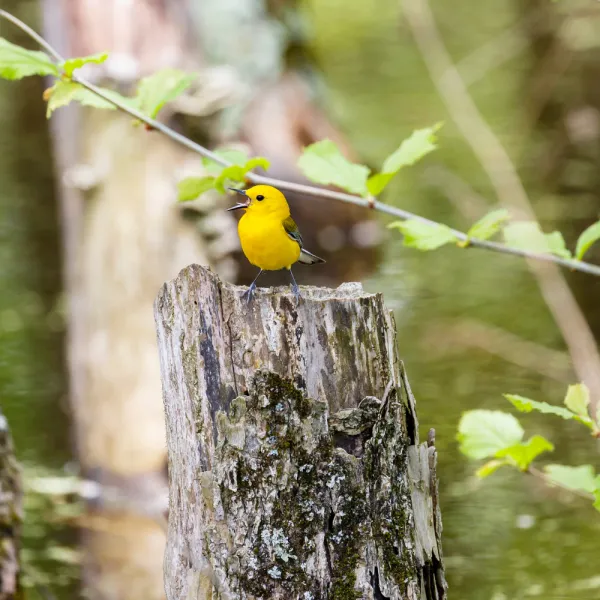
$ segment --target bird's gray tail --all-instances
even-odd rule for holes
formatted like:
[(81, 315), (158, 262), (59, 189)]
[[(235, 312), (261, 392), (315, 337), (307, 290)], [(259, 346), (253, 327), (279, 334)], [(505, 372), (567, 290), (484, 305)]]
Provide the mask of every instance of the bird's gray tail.
[(315, 264), (325, 263), (325, 260), (321, 258), (302, 248), (301, 251), (300, 256), (298, 260), (301, 263), (310, 265)]

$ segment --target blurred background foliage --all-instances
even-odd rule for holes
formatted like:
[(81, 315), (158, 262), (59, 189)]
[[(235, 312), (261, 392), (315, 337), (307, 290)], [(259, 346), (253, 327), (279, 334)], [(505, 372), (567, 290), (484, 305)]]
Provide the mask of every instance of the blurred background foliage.
[[(473, 467), (459, 454), (454, 434), (462, 411), (475, 408), (507, 408), (501, 394), (511, 392), (559, 403), (572, 374), (564, 342), (524, 261), (510, 257), (449, 247), (427, 254), (403, 248), (400, 234), (386, 233), (380, 262), (363, 283), (368, 290), (381, 292), (397, 316), (399, 345), (417, 401), (423, 437), (430, 427), (436, 428), (444, 530), (444, 552), (451, 597), (466, 600), (513, 600), (532, 598), (591, 600), (600, 597), (597, 562), (600, 521), (596, 512), (584, 502), (550, 490), (538, 482), (507, 470), (482, 483), (473, 477)], [(541, 0), (484, 2), (432, 0), (431, 5), (444, 41), (481, 112), (514, 161), (543, 228), (561, 230), (571, 246), (579, 233), (600, 215), (600, 7), (590, 0)], [(302, 33), (300, 50), (290, 45), (289, 64), (310, 64), (316, 98), (363, 163), (376, 166), (415, 129), (444, 120), (439, 150), (393, 181), (382, 200), (462, 229), (498, 204), (489, 179), (450, 117), (430, 78), (398, 0), (305, 0), (292, 4), (273, 0), (271, 10), (281, 17), (281, 6), (287, 4), (283, 23)], [(35, 78), (14, 83), (0, 82), (0, 402), (12, 428), (19, 458), (28, 462), (27, 476), (59, 470), (72, 459), (66, 386), (59, 216), (54, 169), (42, 99), (43, 82)], [(72, 567), (77, 551), (74, 532), (48, 518), (48, 503), (29, 498), (25, 532), (26, 557), (57, 597), (71, 597), (80, 572)], [(565, 464), (598, 463), (598, 450), (577, 425), (533, 414), (521, 419), (528, 431), (545, 434), (557, 448), (551, 460)], [(600, 338), (600, 282), (589, 275), (565, 274), (596, 337)], [(4, 7), (39, 27), (40, 7), (36, 1), (11, 1)], [(599, 246), (586, 257), (592, 262), (600, 262)], [(525, 340), (539, 346), (539, 354), (520, 344)], [(548, 368), (548, 350), (557, 361), (557, 369)], [(8, 37), (8, 25), (2, 24), (0, 34)], [(10, 39), (24, 41), (12, 29)]]

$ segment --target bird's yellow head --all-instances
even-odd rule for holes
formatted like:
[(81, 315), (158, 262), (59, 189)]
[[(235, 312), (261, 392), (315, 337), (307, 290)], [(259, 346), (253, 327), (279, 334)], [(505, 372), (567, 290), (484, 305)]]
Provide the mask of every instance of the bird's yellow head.
[(259, 216), (275, 216), (284, 219), (290, 216), (290, 210), (286, 199), (283, 193), (274, 187), (266, 185), (256, 185), (246, 190), (242, 190), (231, 188), (230, 189), (245, 197), (246, 203), (239, 203), (227, 210), (245, 209), (249, 213)]

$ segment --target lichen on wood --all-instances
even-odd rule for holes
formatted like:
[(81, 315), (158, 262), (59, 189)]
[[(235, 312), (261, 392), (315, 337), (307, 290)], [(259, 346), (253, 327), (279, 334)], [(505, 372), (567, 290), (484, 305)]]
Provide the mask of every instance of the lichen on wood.
[(193, 264), (162, 288), (155, 306), (167, 428), (170, 486), (169, 536), (165, 561), (165, 581), (168, 600), (255, 599), (345, 600), (349, 599), (438, 600), (445, 599), (434, 447), (419, 443), (414, 400), (397, 354), (394, 322), (380, 295), (365, 293), (359, 284), (346, 284), (336, 289), (303, 288), (303, 300), (297, 305), (287, 289), (260, 290), (250, 307), (241, 301), (242, 289), (220, 282), (212, 272)]

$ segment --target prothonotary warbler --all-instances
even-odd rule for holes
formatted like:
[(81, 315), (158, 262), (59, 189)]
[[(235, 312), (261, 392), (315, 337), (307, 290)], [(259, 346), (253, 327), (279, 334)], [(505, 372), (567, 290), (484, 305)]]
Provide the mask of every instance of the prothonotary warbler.
[(292, 265), (297, 262), (308, 264), (325, 263), (323, 259), (307, 251), (303, 246), (303, 240), (296, 224), (290, 214), (290, 210), (284, 194), (274, 187), (266, 185), (258, 185), (245, 190), (229, 188), (246, 198), (245, 202), (236, 204), (227, 211), (242, 209), (246, 212), (238, 222), (238, 231), (243, 251), (249, 262), (261, 270), (244, 295), (247, 302), (251, 302), (258, 278), (264, 270), (274, 271), (286, 268), (290, 273), (292, 281), (291, 287), (294, 294), (299, 300), (300, 292), (291, 269)]

